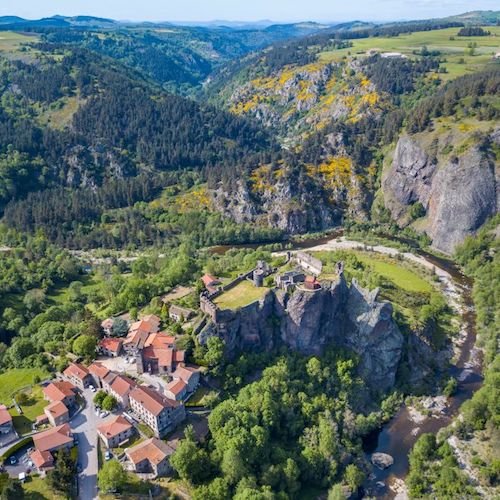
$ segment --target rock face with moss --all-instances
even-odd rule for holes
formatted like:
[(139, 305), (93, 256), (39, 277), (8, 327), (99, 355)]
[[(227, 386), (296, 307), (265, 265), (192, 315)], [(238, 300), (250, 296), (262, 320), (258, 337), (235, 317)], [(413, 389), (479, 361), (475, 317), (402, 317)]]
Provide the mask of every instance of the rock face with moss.
[[(391, 167), (385, 172), (382, 187), (386, 206), (390, 211), (393, 218), (402, 226), (411, 222), (410, 207), (416, 203), (421, 203), (426, 212), (426, 217), (420, 227), (431, 237), (434, 247), (446, 253), (452, 253), (465, 237), (477, 231), (487, 219), (497, 213), (500, 205), (500, 192), (499, 188), (500, 170), (490, 145), (500, 143), (500, 131), (498, 128), (487, 140), (481, 143), (473, 142), (463, 151), (458, 154), (438, 155), (434, 150), (439, 144), (425, 145), (425, 135), (420, 137), (401, 136), (395, 150)], [(453, 149), (450, 143), (444, 147)]]
[(360, 287), (354, 280), (350, 287), (342, 276), (336, 283), (324, 283), (322, 289), (314, 292), (299, 289), (289, 295), (277, 289), (271, 291), (260, 301), (234, 311), (222, 311), (216, 324), (212, 323), (201, 333), (199, 339), (203, 343), (212, 335), (222, 336), (231, 355), (241, 350), (267, 350), (277, 345), (283, 344), (306, 355), (319, 355), (330, 345), (349, 348), (359, 356), (359, 373), (372, 389), (386, 391), (394, 385), (396, 372), (402, 354), (403, 337), (392, 317), (392, 307), (390, 303), (377, 301), (378, 289), (370, 292)]

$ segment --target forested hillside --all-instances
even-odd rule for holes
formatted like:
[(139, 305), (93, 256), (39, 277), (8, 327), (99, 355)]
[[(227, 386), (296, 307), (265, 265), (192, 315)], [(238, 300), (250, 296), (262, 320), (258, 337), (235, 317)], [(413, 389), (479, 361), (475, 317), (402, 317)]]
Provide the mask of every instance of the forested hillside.
[(98, 186), (106, 179), (118, 179), (136, 175), (145, 170), (158, 171), (207, 167), (223, 162), (228, 168), (257, 152), (272, 149), (272, 139), (256, 125), (245, 119), (164, 92), (136, 74), (128, 72), (124, 67), (89, 51), (53, 44), (41, 43), (17, 60), (1, 59), (1, 98), (0, 113), (3, 125), (0, 130), (0, 208), (30, 192), (60, 185), (76, 188), (82, 186)]

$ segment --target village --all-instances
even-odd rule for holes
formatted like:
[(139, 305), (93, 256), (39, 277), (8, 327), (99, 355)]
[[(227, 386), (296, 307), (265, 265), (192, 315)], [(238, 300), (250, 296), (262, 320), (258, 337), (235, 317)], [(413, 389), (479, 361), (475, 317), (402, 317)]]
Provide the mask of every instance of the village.
[[(116, 458), (125, 470), (145, 480), (168, 476), (172, 472), (169, 458), (175, 450), (187, 421), (194, 422), (198, 439), (203, 439), (207, 432), (206, 419), (199, 419), (186, 405), (202, 384), (209, 384), (204, 374), (205, 368), (187, 362), (185, 350), (177, 348), (177, 336), (169, 330), (162, 330), (162, 318), (153, 314), (145, 314), (135, 322), (126, 315), (107, 318), (101, 322), (102, 336), (98, 344), (96, 359), (88, 365), (77, 359), (51, 380), (41, 381), (40, 386), (46, 404), (41, 415), (36, 417), (27, 441), (16, 434), (11, 415), (5, 406), (0, 407), (0, 432), (2, 437), (3, 450), (7, 473), (22, 480), (30, 473), (45, 474), (56, 466), (58, 451), (75, 449), (81, 489), (91, 496), (94, 489), (100, 462)], [(318, 278), (322, 271), (322, 261), (300, 251), (293, 256), (289, 253), (283, 256), (284, 263), (279, 270), (262, 261), (253, 269), (227, 282), (206, 273), (200, 278), (204, 288), (200, 295), (200, 307), (198, 311), (169, 302), (168, 312), (169, 320), (181, 325), (190, 324), (195, 332), (200, 331), (208, 320), (217, 320), (218, 311), (228, 308), (237, 308), (262, 298), (271, 286), (290, 293), (295, 287), (312, 292), (322, 288)], [(243, 301), (233, 300), (243, 295)]]

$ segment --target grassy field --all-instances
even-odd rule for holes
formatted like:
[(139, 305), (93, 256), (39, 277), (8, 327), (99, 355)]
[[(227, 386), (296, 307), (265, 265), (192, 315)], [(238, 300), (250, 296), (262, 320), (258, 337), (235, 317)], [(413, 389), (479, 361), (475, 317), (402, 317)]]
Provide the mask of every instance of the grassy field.
[(6, 31), (0, 31), (0, 52), (4, 53), (9, 54), (19, 53), (22, 48), (22, 44), (39, 41), (37, 36), (29, 36), (22, 34), (14, 32)]
[[(394, 37), (378, 37), (354, 40), (352, 48), (323, 52), (319, 58), (324, 61), (338, 61), (349, 55), (363, 55), (370, 49), (378, 49), (383, 52), (399, 52), (412, 58), (414, 51), (420, 51), (424, 45), (431, 51), (436, 50), (441, 52), (441, 56), (447, 60), (443, 65), (449, 73), (439, 75), (443, 79), (450, 79), (468, 73), (476, 71), (488, 64), (493, 64), (492, 57), (495, 53), (500, 52), (500, 26), (489, 26), (484, 28), (491, 32), (491, 35), (482, 37), (457, 37), (459, 28), (452, 28), (405, 34)], [(477, 43), (474, 55), (468, 55), (468, 43)]]
[(46, 480), (40, 477), (32, 476), (28, 478), (23, 487), (25, 491), (25, 500), (63, 500), (68, 497), (59, 494), (50, 489), (48, 485)]
[(209, 388), (204, 386), (200, 386), (193, 395), (186, 403), (186, 407), (193, 406), (201, 406), (205, 404), (205, 397), (209, 395), (215, 395), (216, 392)]
[(43, 380), (48, 374), (43, 369), (37, 368), (24, 368), (22, 369), (11, 369), (0, 375), (0, 403), (10, 405), (13, 394), (23, 388), (33, 384), (33, 380), (36, 375)]
[(222, 309), (235, 309), (243, 307), (260, 299), (265, 295), (268, 289), (264, 287), (260, 288), (255, 287), (251, 282), (244, 280), (233, 288), (215, 299), (215, 303)]
[(32, 424), (35, 421), (36, 417), (42, 414), (45, 407), (48, 403), (43, 397), (42, 387), (38, 386), (34, 386), (32, 391), (28, 393), (30, 397), (30, 402), (21, 406), (23, 413), (21, 416), (14, 407), (10, 411), (13, 418), (14, 427), (20, 435), (22, 435), (31, 432), (32, 428)]
[(431, 292), (432, 288), (431, 284), (415, 272), (399, 264), (392, 259), (385, 258), (382, 256), (376, 256), (356, 251), (356, 255), (363, 263), (371, 265), (376, 272), (385, 278), (391, 281), (400, 288), (409, 292)]

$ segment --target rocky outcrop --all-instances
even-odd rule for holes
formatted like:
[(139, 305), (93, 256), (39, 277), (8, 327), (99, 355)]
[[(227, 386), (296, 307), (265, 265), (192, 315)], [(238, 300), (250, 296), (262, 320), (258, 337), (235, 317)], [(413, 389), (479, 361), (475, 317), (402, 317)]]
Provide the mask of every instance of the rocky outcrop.
[(429, 200), (433, 177), (437, 165), (429, 157), (423, 148), (412, 137), (404, 135), (400, 138), (395, 150), (391, 168), (385, 175), (383, 179), (383, 189), (385, 197), (386, 206), (391, 212), (394, 219), (401, 222), (405, 218), (409, 205), (420, 201), (425, 207)]
[(320, 231), (338, 224), (341, 220), (342, 212), (327, 202), (321, 188), (311, 182), (307, 189), (302, 189), (300, 184), (289, 178), (285, 177), (270, 188), (257, 193), (252, 192), (245, 182), (240, 181), (236, 190), (230, 193), (226, 192), (221, 188), (212, 192), (212, 201), (215, 208), (238, 223), (253, 222), (279, 229), (289, 234), (298, 234), (310, 231)]
[(377, 301), (377, 291), (369, 292), (363, 289), (354, 281), (350, 287), (342, 276), (336, 283), (324, 283), (322, 289), (314, 292), (302, 290), (297, 290), (290, 295), (278, 290), (269, 291), (264, 299), (235, 311), (220, 311), (216, 325), (211, 323), (200, 333), (199, 340), (204, 344), (211, 335), (218, 335), (224, 339), (229, 355), (245, 349), (268, 350), (277, 345), (285, 345), (304, 354), (320, 355), (327, 346), (334, 345), (352, 350), (360, 357), (359, 374), (374, 391), (386, 391), (394, 385), (396, 372), (402, 354), (403, 338), (392, 316), (392, 304)]
[[(435, 149), (439, 146), (435, 141), (429, 146), (424, 146), (424, 137), (401, 136), (395, 150), (391, 167), (384, 173), (382, 187), (386, 206), (390, 211), (393, 218), (402, 226), (410, 224), (409, 207), (417, 202), (421, 203), (426, 212), (426, 219), (420, 227), (429, 235), (435, 248), (447, 253), (452, 253), (465, 237), (475, 233), (487, 219), (497, 213), (500, 203), (500, 192), (499, 188), (500, 172), (492, 154), (484, 145), (474, 144), (459, 155), (448, 154), (439, 156), (434, 152), (428, 154), (428, 149)], [(493, 142), (499, 140), (500, 133), (498, 129), (490, 138)]]
[(478, 148), (474, 148), (455, 162), (451, 161), (445, 164), (435, 175), (432, 186), (428, 207), (428, 214), (429, 224), (427, 232), (433, 241), (433, 246), (447, 253), (452, 253), (458, 244), (463, 242), (464, 238), (478, 230), (487, 219), (497, 213), (500, 203), (500, 196), (499, 183), (500, 171), (488, 157)]

